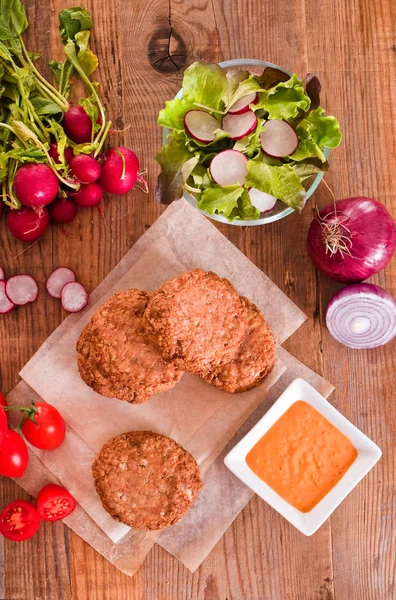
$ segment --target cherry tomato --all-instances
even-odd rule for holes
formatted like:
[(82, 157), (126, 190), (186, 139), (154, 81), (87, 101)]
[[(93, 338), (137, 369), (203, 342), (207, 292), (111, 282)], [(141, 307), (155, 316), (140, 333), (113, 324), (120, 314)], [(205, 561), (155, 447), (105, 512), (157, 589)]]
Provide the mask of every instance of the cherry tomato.
[(76, 502), (72, 495), (64, 488), (56, 484), (47, 484), (39, 493), (37, 499), (37, 508), (40, 518), (47, 521), (56, 521), (64, 518), (73, 512), (76, 506)]
[(34, 417), (36, 424), (30, 419), (27, 419), (22, 426), (22, 432), (28, 441), (34, 446), (41, 449), (50, 450), (57, 448), (63, 442), (65, 435), (65, 424), (63, 418), (55, 407), (45, 402), (40, 401), (33, 404), (36, 410)]
[(15, 541), (23, 541), (33, 536), (39, 528), (40, 524), (40, 517), (35, 507), (29, 502), (22, 500), (17, 500), (12, 502), (4, 508), (0, 515), (0, 533), (8, 539)]
[(28, 464), (28, 450), (26, 444), (21, 435), (12, 429), (8, 429), (4, 441), (0, 448), (0, 475), (11, 477), (21, 477), (25, 471)]
[(3, 406), (7, 406), (7, 402), (3, 394), (0, 392), (0, 446), (1, 446), (5, 438), (8, 426), (7, 424), (8, 422), (8, 416), (6, 412), (1, 407)]

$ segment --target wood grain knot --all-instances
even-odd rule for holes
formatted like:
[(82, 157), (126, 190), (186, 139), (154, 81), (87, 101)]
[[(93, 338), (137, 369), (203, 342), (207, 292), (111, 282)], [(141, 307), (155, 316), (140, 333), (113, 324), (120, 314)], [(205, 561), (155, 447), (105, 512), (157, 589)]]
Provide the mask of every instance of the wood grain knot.
[(148, 56), (151, 66), (157, 71), (161, 73), (173, 73), (183, 69), (187, 62), (187, 58), (188, 54), (186, 45), (181, 35), (172, 28), (164, 25), (158, 28), (153, 34), (148, 45)]

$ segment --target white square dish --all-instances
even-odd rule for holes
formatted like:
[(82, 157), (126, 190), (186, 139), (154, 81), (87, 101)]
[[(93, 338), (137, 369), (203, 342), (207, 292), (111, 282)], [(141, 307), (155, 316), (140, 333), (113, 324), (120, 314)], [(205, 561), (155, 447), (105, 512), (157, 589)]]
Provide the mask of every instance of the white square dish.
[[(298, 378), (293, 381), (270, 409), (247, 434), (227, 455), (224, 460), (225, 465), (242, 481), (271, 506), (305, 535), (310, 536), (323, 524), (341, 502), (371, 469), (380, 458), (382, 453), (379, 447), (351, 423), (311, 386), (302, 379)], [(347, 436), (357, 451), (357, 457), (353, 463), (341, 479), (313, 509), (305, 513), (294, 507), (285, 500), (251, 470), (246, 461), (246, 456), (253, 447), (285, 412), (298, 400), (303, 400), (314, 408), (340, 431)]]

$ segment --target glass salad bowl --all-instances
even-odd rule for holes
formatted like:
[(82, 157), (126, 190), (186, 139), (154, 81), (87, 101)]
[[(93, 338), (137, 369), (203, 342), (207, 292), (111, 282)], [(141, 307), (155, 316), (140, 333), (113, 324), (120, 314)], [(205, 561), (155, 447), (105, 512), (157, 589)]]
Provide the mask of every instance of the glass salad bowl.
[[(231, 222), (221, 214), (210, 214), (198, 208), (197, 202), (193, 195), (185, 191), (183, 195), (186, 200), (203, 214), (209, 218), (222, 223), (237, 226), (257, 226), (273, 222), (281, 219), (294, 212), (294, 209), (286, 205), (282, 202), (278, 201), (272, 210), (261, 214), (260, 218), (255, 220), (235, 220)], [(293, 75), (289, 71), (273, 63), (255, 59), (234, 59), (218, 63), (223, 69), (238, 68), (248, 70), (258, 74), (262, 72), (266, 67), (273, 67), (281, 70), (290, 76)], [(306, 199), (308, 200), (316, 190), (325, 172), (319, 172), (309, 187), (306, 191)], [(167, 143), (169, 133), (170, 129), (165, 127), (163, 130), (163, 144)], [(330, 153), (328, 148), (325, 148), (324, 153), (327, 159)], [(182, 98), (182, 90), (180, 90), (174, 98)]]

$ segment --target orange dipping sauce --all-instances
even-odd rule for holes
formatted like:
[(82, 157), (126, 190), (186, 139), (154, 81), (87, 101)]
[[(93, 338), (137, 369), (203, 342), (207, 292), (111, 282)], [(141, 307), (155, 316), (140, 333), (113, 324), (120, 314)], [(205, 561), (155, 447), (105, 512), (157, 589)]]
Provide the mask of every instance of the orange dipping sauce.
[(357, 457), (357, 451), (348, 438), (311, 406), (303, 401), (297, 401), (287, 410), (256, 444), (246, 456), (247, 465), (266, 483), (286, 501), (302, 512), (308, 512), (319, 503), (344, 475)]

